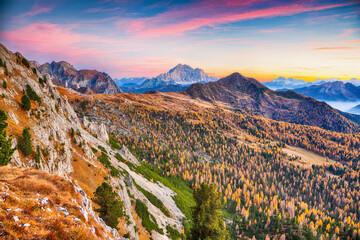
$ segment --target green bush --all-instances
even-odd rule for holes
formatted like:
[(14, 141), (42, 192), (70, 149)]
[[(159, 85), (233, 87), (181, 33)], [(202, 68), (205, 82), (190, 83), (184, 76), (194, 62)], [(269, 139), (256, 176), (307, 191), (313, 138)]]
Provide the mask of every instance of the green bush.
[(95, 198), (94, 196), (93, 200), (99, 207), (100, 208), (94, 210), (98, 212), (99, 212), (100, 217), (104, 220), (106, 224), (113, 228), (118, 229), (117, 224), (118, 226), (119, 222), (118, 218), (123, 216), (123, 206), (122, 202), (117, 199), (118, 198), (118, 194), (112, 190), (112, 186), (105, 182), (103, 182), (101, 186), (98, 187), (94, 193)]
[(21, 99), (21, 102), (23, 109), (27, 111), (31, 109), (31, 102), (28, 96), (27, 95), (23, 95)]
[(102, 151), (101, 155), (97, 157), (99, 161), (105, 165), (109, 170), (110, 168), (110, 172), (111, 176), (116, 177), (118, 177), (121, 172), (113, 166), (112, 167), (110, 160), (109, 162), (109, 157), (106, 153)]
[(114, 137), (110, 136), (109, 137), (109, 143), (113, 150), (114, 149), (121, 149), (121, 147), (118, 143), (118, 142)]
[(37, 71), (35, 67), (32, 68), (33, 73), (37, 76)]
[(7, 89), (7, 84), (5, 80), (4, 79), (2, 86), (4, 89)]
[(22, 61), (21, 61), (28, 69), (30, 67), (30, 63), (29, 62), (26, 58), (22, 58)]
[(134, 181), (135, 182), (133, 182), (137, 189), (144, 194), (147, 199), (155, 206), (159, 209), (168, 217), (170, 217), (170, 213), (165, 207), (161, 200), (159, 200), (156, 196), (142, 188)]
[(41, 157), (40, 152), (40, 148), (38, 144), (36, 148), (35, 161), (36, 163), (40, 163), (40, 155)]
[(173, 228), (169, 225), (167, 225), (166, 228), (167, 232), (170, 237), (170, 238), (175, 240), (176, 239), (182, 238), (182, 234), (180, 234), (178, 230)]
[(155, 217), (150, 213), (149, 212), (147, 207), (141, 200), (137, 199), (136, 198), (136, 203), (135, 210), (136, 212), (142, 220), (142, 224), (145, 228), (151, 235), (151, 231), (154, 230), (160, 233), (161, 234), (163, 234), (163, 230), (158, 227)]
[(9, 76), (7, 75), (9, 75), (8, 69), (6, 65), (6, 62), (5, 64), (5, 73), (4, 71), (5, 75)]
[(26, 86), (26, 93), (30, 99), (38, 102), (41, 103), (41, 99), (37, 94), (31, 87), (28, 83)]
[(6, 127), (8, 126), (7, 122), (6, 122), (8, 118), (7, 115), (4, 110), (0, 110), (0, 165), (6, 165), (10, 162), (11, 158), (12, 155), (16, 148), (12, 148), (12, 146), (11, 139), (7, 139)]
[(39, 78), (39, 82), (44, 88), (44, 81), (40, 76)]

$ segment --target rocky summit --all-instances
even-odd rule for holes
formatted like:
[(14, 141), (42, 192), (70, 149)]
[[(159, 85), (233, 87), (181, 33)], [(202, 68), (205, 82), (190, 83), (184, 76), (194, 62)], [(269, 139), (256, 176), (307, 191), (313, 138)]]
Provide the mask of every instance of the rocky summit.
[(33, 62), (34, 66), (43, 74), (48, 74), (53, 79), (53, 83), (56, 85), (65, 87), (70, 88), (79, 92), (87, 94), (99, 93), (108, 94), (114, 94), (122, 92), (118, 85), (116, 84), (108, 74), (103, 72), (99, 72), (95, 70), (79, 70), (75, 69), (72, 65), (64, 61), (57, 62), (53, 62), (49, 63), (45, 63), (41, 65), (37, 62)]

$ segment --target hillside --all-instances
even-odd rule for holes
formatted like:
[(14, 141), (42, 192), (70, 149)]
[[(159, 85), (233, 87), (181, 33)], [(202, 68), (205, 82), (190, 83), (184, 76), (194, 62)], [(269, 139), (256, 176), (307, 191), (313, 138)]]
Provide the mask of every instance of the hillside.
[(33, 62), (34, 66), (39, 70), (42, 75), (49, 74), (52, 80), (55, 85), (67, 87), (82, 93), (88, 94), (99, 93), (110, 94), (121, 93), (122, 91), (109, 75), (103, 72), (99, 72), (95, 70), (79, 70), (75, 69), (72, 65), (64, 61), (58, 62), (54, 62), (49, 63), (45, 63), (41, 65), (36, 62)]
[(0, 230), (0, 236), (6, 239), (93, 239), (111, 239), (111, 235), (108, 234), (103, 225), (99, 223), (90, 207), (85, 205), (90, 201), (79, 188), (74, 188), (72, 183), (58, 176), (49, 174), (49, 173), (29, 168), (21, 169), (14, 167), (0, 167), (0, 191), (2, 194), (0, 208), (0, 223), (2, 227)]
[[(358, 233), (344, 226), (351, 222), (346, 219), (358, 210), (359, 204), (357, 200), (359, 179), (360, 135), (332, 132), (320, 128), (276, 121), (260, 117), (252, 116), (219, 104), (214, 105), (208, 101), (193, 98), (182, 93), (164, 93), (101, 95), (91, 96), (74, 95), (66, 89), (58, 89), (66, 95), (80, 116), (86, 116), (94, 122), (105, 122), (111, 136), (121, 144), (125, 145), (157, 173), (175, 183), (181, 178), (192, 188), (203, 182), (214, 183), (218, 192), (222, 193), (225, 206), (224, 210), (231, 239), (263, 239), (267, 236), (279, 239), (283, 234), (290, 239), (305, 239), (310, 236), (315, 238), (331, 239), (335, 235), (341, 238)], [(360, 227), (358, 217), (352, 218), (355, 228)], [(161, 181), (161, 177), (149, 173), (148, 176)], [(347, 196), (343, 191), (350, 191)], [(337, 225), (340, 231), (337, 235)]]
[[(124, 235), (133, 239), (174, 239), (174, 233), (182, 232), (183, 226), (182, 222), (184, 215), (177, 204), (184, 202), (183, 198), (174, 199), (177, 195), (174, 191), (183, 194), (189, 194), (191, 203), (191, 191), (187, 186), (180, 189), (172, 185), (165, 185), (140, 174), (138, 170), (129, 168), (128, 164), (132, 166), (137, 166), (144, 171), (146, 167), (133, 156), (126, 146), (110, 147), (108, 132), (104, 124), (91, 122), (85, 117), (79, 117), (70, 105), (66, 96), (62, 96), (56, 88), (49, 75), (43, 75), (19, 53), (15, 54), (0, 45), (0, 57), (7, 67), (0, 67), (1, 82), (6, 82), (0, 88), (0, 109), (5, 110), (8, 117), (7, 133), (11, 138), (14, 146), (18, 146), (9, 165), (24, 168), (36, 168), (42, 172), (19, 172), (18, 176), (25, 179), (24, 183), (11, 189), (16, 196), (26, 195), (33, 181), (39, 176), (39, 182), (46, 172), (60, 176), (71, 182), (71, 186), (63, 189), (65, 197), (67, 193), (72, 196), (73, 189), (90, 198), (94, 198), (94, 192), (104, 182), (108, 183), (116, 193), (123, 209), (123, 216), (119, 218), (118, 230), (108, 226), (94, 211), (90, 200), (82, 200), (93, 219), (88, 219), (85, 224), (90, 224), (94, 221), (105, 229), (104, 232), (99, 231), (95, 232), (100, 239), (106, 239), (105, 235), (117, 239)], [(12, 238), (33, 239), (33, 235), (21, 227), (8, 232)], [(68, 199), (57, 199), (52, 207), (69, 206), (65, 208), (72, 214), (78, 215), (75, 210), (67, 209), (75, 205), (68, 204)], [(21, 100), (26, 94), (30, 99), (30, 110), (25, 110)], [(147, 210), (143, 212), (136, 211), (134, 202), (142, 201)], [(74, 226), (70, 218), (63, 223), (71, 222), (68, 229), (78, 226), (77, 231), (81, 232), (83, 227), (79, 225)], [(56, 215), (44, 215), (47, 222), (55, 221)], [(8, 223), (15, 227), (16, 219), (6, 217)], [(69, 89), (72, 94), (81, 96), (82, 94)], [(34, 179), (27, 177), (28, 173), (34, 175)], [(9, 183), (14, 184), (9, 176)], [(37, 188), (35, 183), (33, 195)], [(152, 216), (149, 221), (143, 220)], [(47, 231), (40, 233), (47, 235)], [(18, 202), (19, 206), (24, 203)], [(39, 193), (42, 197), (41, 189)]]
[(202, 84), (194, 84), (183, 92), (195, 99), (200, 99), (214, 103), (219, 103), (226, 104), (232, 107), (241, 109), (249, 113), (276, 120), (321, 127), (329, 130), (348, 133), (354, 131), (358, 131), (359, 126), (340, 115), (337, 111), (325, 103), (316, 101), (316, 100), (299, 94), (293, 91), (273, 91), (254, 79), (245, 77), (238, 73), (234, 73), (229, 76), (221, 79), (219, 81)]
[[(226, 91), (235, 92), (249, 101), (251, 107), (257, 97), (266, 99), (273, 95), (279, 98), (310, 99), (292, 92), (287, 92), (277, 95), (253, 79), (242, 81), (231, 79), (223, 80), (227, 88), (220, 86), (216, 97), (211, 90), (205, 99), (201, 94), (195, 97), (183, 92), (135, 94), (127, 93), (86, 95), (67, 88), (55, 86), (48, 75), (43, 76), (20, 54), (14, 54), (1, 45), (0, 56), (6, 67), (0, 67), (0, 77), (6, 84), (0, 85), (0, 107), (9, 117), (7, 131), (14, 145), (19, 145), (10, 163), (11, 169), (0, 168), (6, 179), (0, 178), (1, 184), (6, 183), (14, 197), (29, 196), (29, 202), (20, 201), (8, 202), (10, 209), (26, 209), (26, 203), (36, 206), (28, 211), (12, 211), (7, 215), (0, 215), (15, 230), (4, 227), (11, 238), (34, 238), (33, 232), (29, 232), (28, 225), (16, 225), (28, 223), (39, 229), (41, 237), (49, 234), (49, 223), (54, 223), (72, 237), (89, 234), (84, 227), (94, 225), (96, 237), (101, 239), (126, 237), (132, 239), (178, 239), (189, 233), (191, 213), (191, 207), (194, 203), (191, 190), (204, 182), (214, 184), (217, 192), (221, 193), (226, 225), (231, 239), (275, 239), (284, 238), (295, 239), (318, 238), (324, 239), (358, 237), (360, 226), (358, 213), (359, 203), (360, 133), (345, 133), (329, 131), (318, 127), (289, 123), (252, 115), (250, 111), (228, 104), (228, 100), (235, 99), (236, 95), (225, 96)], [(93, 210), (99, 207), (90, 200), (95, 198), (95, 192), (105, 183), (111, 186), (124, 214), (118, 217), (118, 225), (111, 227)], [(50, 213), (39, 211), (36, 197), (49, 198)], [(26, 155), (24, 131), (30, 134), (31, 153)], [(22, 102), (23, 95), (31, 98), (29, 111)], [(83, 218), (79, 205), (86, 208), (89, 219)], [(79, 218), (86, 225), (74, 224), (73, 218)], [(35, 223), (33, 218), (43, 215), (43, 222)], [(63, 217), (65, 209), (69, 212), (69, 217)], [(7, 209), (7, 205), (1, 202), (1, 209)], [(51, 189), (45, 193), (41, 189)], [(195, 84), (201, 87), (210, 85)]]

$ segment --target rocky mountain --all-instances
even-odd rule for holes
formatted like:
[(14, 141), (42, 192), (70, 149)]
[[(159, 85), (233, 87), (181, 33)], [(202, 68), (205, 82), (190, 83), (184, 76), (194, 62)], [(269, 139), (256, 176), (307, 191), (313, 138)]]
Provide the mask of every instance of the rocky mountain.
[(128, 84), (120, 85), (126, 92), (139, 93), (144, 93), (148, 91), (157, 91), (161, 92), (178, 91), (184, 90), (187, 87), (194, 83), (204, 83), (218, 80), (216, 79), (218, 78), (207, 75), (203, 70), (198, 68), (194, 69), (187, 65), (183, 64), (179, 64), (173, 68), (166, 73), (161, 74), (154, 78), (144, 80), (140, 85), (132, 85), (132, 86)]
[(301, 79), (288, 78), (282, 77), (281, 76), (269, 82), (263, 82), (263, 84), (269, 88), (274, 90), (283, 89), (290, 89), (299, 88), (311, 85), (312, 84)]
[(133, 77), (129, 78), (124, 78), (118, 79), (114, 79), (114, 81), (117, 85), (121, 87), (122, 86), (135, 86), (140, 85), (148, 78), (144, 77)]
[(350, 83), (356, 86), (360, 86), (360, 81), (355, 78), (353, 78), (349, 80), (340, 80), (335, 78), (327, 79), (317, 79), (314, 81), (305, 81), (301, 79), (288, 78), (282, 77), (278, 77), (278, 78), (273, 80), (269, 82), (263, 82), (264, 85), (271, 89), (276, 90), (293, 90), (299, 88), (307, 87), (316, 85), (320, 85), (326, 83), (332, 83), (340, 81), (344, 83), (344, 84), (349, 83)]
[(232, 107), (242, 109), (249, 113), (280, 121), (316, 126), (334, 131), (343, 132), (350, 132), (353, 130), (358, 129), (358, 125), (340, 115), (339, 112), (323, 102), (319, 102), (312, 98), (306, 97), (291, 90), (285, 91), (274, 91), (268, 88), (261, 83), (254, 79), (245, 77), (238, 73), (234, 73), (217, 81), (204, 84), (198, 83), (192, 85), (183, 92), (192, 97), (219, 104), (226, 104)]
[(36, 62), (32, 62), (37, 69), (43, 74), (49, 74), (52, 79), (54, 84), (60, 86), (73, 89), (79, 92), (87, 94), (99, 93), (106, 94), (114, 94), (122, 92), (118, 85), (115, 83), (109, 75), (103, 72), (99, 72), (95, 70), (79, 70), (75, 69), (72, 65), (64, 61), (57, 62), (53, 62), (49, 63), (45, 63), (41, 65)]
[(307, 96), (312, 97), (318, 100), (329, 101), (356, 101), (360, 100), (360, 87), (355, 86), (351, 83), (345, 83), (342, 81), (337, 81), (335, 82), (330, 82), (324, 83), (320, 85), (314, 85), (306, 87), (293, 89), (294, 91)]
[[(19, 53), (14, 54), (0, 44), (0, 56), (1, 60), (0, 73), (1, 84), (0, 91), (0, 109), (4, 110), (8, 117), (6, 130), (14, 147), (18, 146), (9, 164), (15, 170), (8, 170), (0, 166), (0, 201), (4, 198), (13, 200), (1, 204), (0, 222), (6, 221), (7, 226), (14, 226), (14, 230), (0, 227), (0, 235), (6, 239), (71, 239), (125, 239), (150, 239), (171, 239), (169, 232), (177, 233), (181, 232), (184, 215), (175, 203), (173, 190), (142, 175), (136, 170), (140, 163), (125, 145), (118, 145), (113, 140), (111, 147), (109, 143), (111, 138), (105, 125), (106, 119), (88, 119), (84, 116), (79, 117), (70, 104), (68, 98), (62, 92), (67, 91), (74, 96), (95, 97), (54, 85), (50, 74), (42, 74)], [(94, 210), (91, 199), (95, 190), (105, 182), (110, 185), (121, 203), (123, 214), (119, 219), (118, 229), (109, 226)], [(69, 65), (63, 63), (57, 70), (69, 76), (77, 76), (75, 70)], [(141, 203), (147, 215), (138, 215), (139, 211), (134, 211), (133, 202)], [(30, 98), (28, 111), (23, 102), (24, 96)], [(152, 218), (146, 224), (151, 224), (152, 228), (141, 221), (142, 217)], [(24, 171), (18, 171), (18, 167), (31, 169)], [(19, 197), (26, 196), (26, 202)], [(23, 147), (26, 142), (27, 152)], [(59, 175), (52, 178), (53, 173)], [(34, 172), (31, 168), (39, 170)]]
[(179, 64), (173, 68), (166, 73), (161, 74), (155, 78), (160, 82), (168, 82), (174, 84), (183, 85), (187, 85), (195, 83), (204, 83), (208, 82), (215, 81), (218, 79), (215, 77), (210, 76), (205, 73), (204, 70), (198, 68), (194, 69), (191, 67), (187, 65), (183, 64)]

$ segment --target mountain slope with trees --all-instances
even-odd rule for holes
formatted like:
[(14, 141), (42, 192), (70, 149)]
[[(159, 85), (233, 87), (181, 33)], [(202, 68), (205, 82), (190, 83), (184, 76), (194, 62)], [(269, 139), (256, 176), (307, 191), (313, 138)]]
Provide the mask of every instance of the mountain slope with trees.
[(342, 116), (339, 112), (323, 102), (304, 96), (293, 91), (273, 91), (254, 79), (245, 77), (238, 73), (234, 73), (217, 81), (204, 84), (195, 84), (186, 89), (183, 93), (188, 95), (195, 99), (199, 99), (213, 103), (218, 103), (225, 104), (234, 108), (245, 111), (253, 115), (257, 115), (275, 120), (321, 127), (333, 131), (350, 133), (358, 131), (360, 126)]

